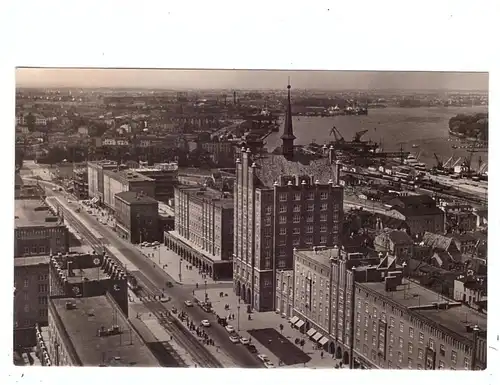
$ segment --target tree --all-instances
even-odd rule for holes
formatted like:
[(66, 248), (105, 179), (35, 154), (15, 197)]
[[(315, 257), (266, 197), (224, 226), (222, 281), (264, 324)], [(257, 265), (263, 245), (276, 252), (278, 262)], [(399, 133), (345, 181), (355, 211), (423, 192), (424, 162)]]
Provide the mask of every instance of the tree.
[(284, 326), (285, 325), (281, 324), (279, 326), (281, 334), (283, 333)]
[(31, 112), (26, 116), (25, 121), (28, 128), (29, 132), (31, 132), (35, 131), (35, 126), (36, 118)]
[(303, 351), (303, 349), (305, 344), (305, 340), (303, 339), (300, 340), (300, 345)]

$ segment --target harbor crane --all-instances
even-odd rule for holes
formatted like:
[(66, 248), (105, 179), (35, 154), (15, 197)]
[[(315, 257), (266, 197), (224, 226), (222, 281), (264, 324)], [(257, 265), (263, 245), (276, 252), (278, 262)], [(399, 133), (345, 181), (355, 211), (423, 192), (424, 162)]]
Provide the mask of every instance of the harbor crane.
[(355, 133), (353, 140), (355, 142), (360, 142), (362, 136), (366, 134), (369, 131), (366, 129), (364, 130), (362, 130)]
[(345, 141), (344, 137), (342, 135), (336, 127), (337, 126), (333, 126), (330, 132), (330, 136), (333, 134), (334, 137), (336, 142), (341, 143)]
[(439, 169), (443, 169), (443, 164), (442, 162), (436, 153), (433, 154), (435, 158), (437, 163), (436, 168)]
[(453, 155), (443, 164), (443, 168), (445, 168), (453, 162), (454, 157)]

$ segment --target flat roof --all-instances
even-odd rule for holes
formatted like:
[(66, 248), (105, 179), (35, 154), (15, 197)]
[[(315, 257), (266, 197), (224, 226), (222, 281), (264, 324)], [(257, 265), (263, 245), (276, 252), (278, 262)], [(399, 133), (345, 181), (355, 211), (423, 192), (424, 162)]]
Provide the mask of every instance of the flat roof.
[(36, 266), (46, 264), (48, 264), (50, 260), (50, 256), (32, 256), (28, 257), (22, 257), (14, 258), (14, 267), (21, 267)]
[(153, 181), (155, 180), (142, 174), (129, 169), (124, 169), (126, 170), (122, 170), (115, 172), (113, 172), (122, 178), (128, 181)]
[(324, 265), (329, 266), (331, 265), (330, 259), (334, 254), (333, 248), (323, 248), (315, 251), (312, 249), (300, 249), (296, 251), (297, 256), (301, 256), (318, 262)]
[(47, 222), (45, 218), (58, 218), (53, 215), (48, 206), (43, 203), (38, 199), (17, 199), (15, 202), (15, 227), (43, 226), (48, 227), (55, 226), (59, 226), (60, 224), (58, 220), (51, 222)]
[(200, 198), (201, 199), (205, 198), (213, 202), (217, 206), (225, 208), (234, 208), (234, 202), (233, 197), (229, 195), (225, 197), (223, 192), (208, 188), (191, 186), (187, 186), (178, 186), (179, 189), (185, 192), (191, 196)]
[[(123, 366), (137, 366), (156, 367), (160, 365), (150, 350), (131, 326), (119, 308), (113, 305), (106, 296), (96, 296), (98, 297), (76, 298), (70, 300), (76, 305), (76, 309), (66, 310), (67, 298), (52, 298), (51, 300), (73, 346), (83, 366), (97, 366), (101, 364)], [(96, 332), (102, 327), (108, 329), (117, 324), (123, 333), (118, 335), (99, 337)]]
[[(384, 282), (377, 282), (361, 283), (359, 284), (376, 292), (380, 295), (388, 298), (405, 307), (414, 307), (413, 311), (460, 335), (471, 338), (472, 334), (466, 332), (466, 325), (472, 326), (478, 325), (480, 329), (486, 330), (487, 324), (487, 316), (469, 308), (464, 306), (416, 283), (403, 278), (403, 284), (398, 286), (397, 290), (388, 292), (386, 291)], [(436, 302), (440, 304), (449, 303), (448, 309), (437, 309), (433, 306)]]
[(126, 202), (130, 204), (149, 204), (158, 203), (158, 201), (151, 197), (145, 195), (141, 196), (136, 192), (132, 191), (125, 191), (114, 195), (117, 197)]
[(111, 277), (100, 267), (96, 267), (94, 268), (86, 268), (82, 269), (78, 268), (72, 268), (73, 275), (70, 277), (67, 269), (61, 271), (67, 279), (69, 283), (77, 283), (82, 282), (85, 278), (90, 281), (94, 281), (108, 279)]

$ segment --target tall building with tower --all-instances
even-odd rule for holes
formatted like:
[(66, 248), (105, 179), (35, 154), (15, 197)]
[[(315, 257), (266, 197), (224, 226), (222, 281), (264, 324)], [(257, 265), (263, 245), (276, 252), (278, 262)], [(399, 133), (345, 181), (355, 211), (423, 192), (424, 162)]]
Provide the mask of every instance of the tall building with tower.
[(340, 164), (335, 162), (334, 149), (326, 149), (321, 155), (312, 155), (295, 146), (292, 121), (290, 88), (289, 86), (285, 128), (282, 137), (282, 146), (271, 154), (253, 153), (250, 148), (241, 148), (239, 157), (236, 161), (236, 180), (234, 190), (234, 249), (233, 280), (235, 293), (246, 303), (258, 311), (272, 311), (276, 309), (275, 290), (276, 275), (279, 270), (293, 270), (293, 251), (294, 247), (331, 246), (340, 243), (340, 234), (343, 215), (343, 188), (340, 184)]

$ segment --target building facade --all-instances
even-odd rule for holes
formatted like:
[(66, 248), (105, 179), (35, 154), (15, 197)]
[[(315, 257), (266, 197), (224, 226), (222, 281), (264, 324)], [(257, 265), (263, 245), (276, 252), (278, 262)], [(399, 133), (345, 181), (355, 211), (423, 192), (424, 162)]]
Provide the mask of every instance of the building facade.
[(116, 231), (121, 237), (132, 243), (152, 242), (156, 241), (162, 237), (162, 233), (159, 227), (158, 201), (152, 198), (133, 191), (125, 191), (115, 195), (114, 202), (114, 208), (116, 223)]
[(152, 179), (144, 176), (134, 171), (128, 170), (117, 171), (111, 170), (105, 170), (103, 173), (103, 203), (109, 210), (114, 210), (115, 204), (115, 195), (120, 193), (129, 191), (142, 194), (154, 198), (155, 194), (155, 181)]
[(97, 161), (87, 162), (88, 176), (88, 184), (89, 198), (95, 198), (98, 200), (103, 201), (104, 193), (104, 176), (103, 171), (116, 169), (118, 166), (117, 162), (113, 161), (105, 160), (101, 160)]
[(174, 188), (178, 183), (178, 163), (165, 163), (163, 164), (156, 164), (152, 167), (146, 167), (135, 169), (133, 170), (141, 175), (154, 180), (155, 188), (153, 197), (157, 200), (163, 202), (168, 202), (169, 200), (174, 198)]
[(73, 185), (74, 195), (80, 200), (84, 200), (89, 198), (88, 173), (88, 168), (82, 168), (78, 169), (75, 169), (73, 173)]
[(33, 328), (36, 324), (47, 325), (48, 320), (47, 311), (47, 301), (49, 294), (49, 256), (33, 256), (35, 257), (17, 258), (14, 259), (14, 284), (15, 288), (14, 305), (14, 322), (15, 328)]
[(56, 252), (66, 253), (69, 249), (69, 232), (67, 228), (45, 203), (35, 199), (19, 199), (15, 201), (15, 218), (14, 241), (14, 257), (42, 256), (47, 255), (51, 252), (58, 253)]
[[(427, 370), (450, 369), (484, 369), (486, 364), (486, 316), (449, 298), (443, 296), (405, 278), (407, 273), (405, 265), (398, 265), (395, 258), (386, 256), (379, 258), (357, 254), (347, 255), (341, 251), (337, 254), (334, 250), (313, 250), (297, 250), (294, 274), (294, 303), (292, 325), (302, 330), (306, 335), (352, 368), (358, 367), (392, 369), (418, 369)], [(321, 304), (330, 308), (320, 311), (320, 298), (328, 292), (331, 301)], [(329, 268), (326, 260), (330, 261), (330, 288), (326, 290), (327, 274)], [(329, 314), (329, 324), (323, 319)]]
[(288, 88), (288, 102), (286, 118), (281, 148), (271, 154), (253, 154), (250, 148), (240, 150), (241, 158), (236, 159), (236, 179), (234, 187), (234, 262), (233, 281), (236, 294), (258, 311), (275, 311), (276, 271), (293, 269), (293, 249), (308, 246), (332, 246), (339, 243), (343, 212), (343, 188), (340, 184), (340, 163), (335, 162), (333, 148), (324, 154), (312, 155), (294, 148), (294, 139), (291, 114), (290, 88)]

